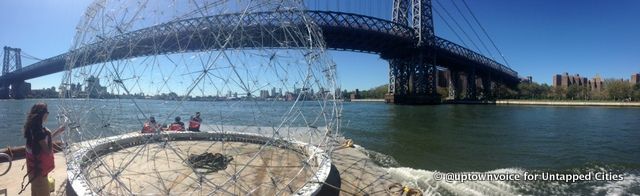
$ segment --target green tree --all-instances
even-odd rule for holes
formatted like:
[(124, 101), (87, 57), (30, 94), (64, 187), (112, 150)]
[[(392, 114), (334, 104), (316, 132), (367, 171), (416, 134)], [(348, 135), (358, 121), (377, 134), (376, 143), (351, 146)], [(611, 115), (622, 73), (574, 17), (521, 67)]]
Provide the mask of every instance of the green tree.
[(502, 84), (497, 84), (495, 90), (495, 97), (498, 99), (507, 99), (516, 98), (518, 94), (517, 92), (509, 88), (506, 85)]
[[(381, 85), (370, 89), (368, 90), (359, 91), (360, 97), (362, 99), (383, 99), (385, 94), (388, 92), (388, 84), (384, 84), (386, 85)], [(355, 91), (350, 92), (353, 93), (355, 93)]]
[(631, 86), (626, 82), (621, 80), (613, 79), (608, 79), (604, 81), (604, 87), (609, 99), (614, 100), (622, 100), (630, 98), (632, 90)]
[(520, 83), (518, 86), (518, 97), (522, 99), (545, 99), (549, 97), (549, 95), (551, 88), (547, 85), (546, 84), (542, 85), (537, 83)]
[(635, 84), (632, 89), (632, 97), (631, 97), (633, 101), (640, 101), (640, 84)]
[(559, 86), (554, 86), (552, 89), (551, 96), (552, 94), (553, 99), (560, 99), (558, 100), (566, 99), (567, 89), (563, 87)]

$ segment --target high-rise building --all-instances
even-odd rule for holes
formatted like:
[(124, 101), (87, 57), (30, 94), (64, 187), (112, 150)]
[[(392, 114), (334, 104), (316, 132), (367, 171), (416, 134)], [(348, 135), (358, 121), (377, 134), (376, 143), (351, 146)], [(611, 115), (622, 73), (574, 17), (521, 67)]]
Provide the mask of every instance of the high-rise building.
[(276, 94), (276, 89), (274, 86), (271, 90), (271, 97), (278, 97)]
[(581, 77), (579, 74), (573, 75), (569, 75), (569, 74), (565, 72), (564, 74), (557, 74), (553, 76), (553, 81), (552, 85), (555, 87), (559, 87), (566, 88), (570, 86), (585, 86), (589, 88), (589, 90), (594, 91), (601, 91), (603, 88), (604, 83), (602, 79), (599, 75), (597, 75), (590, 80), (585, 77)]
[(260, 98), (268, 98), (269, 96), (269, 91), (267, 90), (260, 90)]
[(631, 76), (630, 80), (629, 82), (633, 85), (640, 84), (640, 73), (636, 73), (632, 75)]
[(578, 86), (587, 86), (588, 84), (588, 80), (586, 77), (582, 77), (578, 74), (574, 75), (569, 75), (569, 74), (565, 72), (564, 74), (556, 74), (553, 78), (553, 86), (556, 87), (562, 87), (566, 88), (566, 87), (575, 85)]
[(591, 90), (594, 91), (601, 91), (603, 88), (603, 83), (604, 85), (602, 78), (598, 75), (591, 79), (593, 80), (589, 80), (589, 85)]

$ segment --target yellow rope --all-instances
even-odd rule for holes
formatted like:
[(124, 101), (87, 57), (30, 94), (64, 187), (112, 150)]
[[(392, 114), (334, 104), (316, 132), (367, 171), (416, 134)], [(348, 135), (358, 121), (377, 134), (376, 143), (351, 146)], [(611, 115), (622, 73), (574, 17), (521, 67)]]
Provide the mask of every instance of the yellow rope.
[(389, 190), (391, 194), (397, 195), (408, 196), (421, 196), (423, 195), (421, 191), (418, 189), (410, 188), (409, 186), (398, 184), (400, 183), (396, 183), (392, 185), (387, 189)]
[(353, 148), (354, 146), (353, 140), (351, 139), (347, 139), (342, 146), (342, 147), (349, 148)]

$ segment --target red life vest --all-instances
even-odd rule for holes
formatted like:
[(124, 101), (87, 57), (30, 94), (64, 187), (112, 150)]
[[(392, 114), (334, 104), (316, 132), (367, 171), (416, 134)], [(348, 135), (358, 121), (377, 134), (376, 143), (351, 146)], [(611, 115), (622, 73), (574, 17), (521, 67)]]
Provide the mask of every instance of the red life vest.
[[(28, 173), (33, 171), (35, 176), (47, 176), (49, 172), (50, 172), (55, 168), (54, 155), (52, 147), (50, 151), (42, 151), (37, 155), (33, 155), (31, 147), (27, 147), (26, 153), (27, 169)], [(51, 134), (47, 131), (48, 135), (47, 142), (49, 146), (51, 146)], [(38, 142), (37, 140), (33, 142)]]
[(194, 129), (198, 130), (200, 126), (200, 122), (198, 121), (196, 121), (192, 119), (192, 120), (189, 121), (189, 127), (190, 129)]
[(156, 131), (156, 127), (155, 126), (151, 126), (149, 122), (145, 122), (142, 130), (142, 133), (152, 133)]
[(174, 123), (170, 125), (169, 130), (172, 131), (183, 131), (184, 129), (182, 125), (175, 123)]

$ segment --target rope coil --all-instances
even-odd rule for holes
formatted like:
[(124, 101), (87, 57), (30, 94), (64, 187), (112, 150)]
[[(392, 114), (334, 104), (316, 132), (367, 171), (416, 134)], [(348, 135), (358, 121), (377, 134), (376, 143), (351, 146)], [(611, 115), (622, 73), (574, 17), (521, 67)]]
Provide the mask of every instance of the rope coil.
[(221, 170), (225, 170), (230, 162), (234, 160), (232, 156), (226, 156), (219, 153), (214, 153), (207, 152), (199, 155), (191, 154), (186, 161), (192, 168), (197, 169), (204, 169), (205, 171), (200, 173), (208, 174), (216, 172)]

